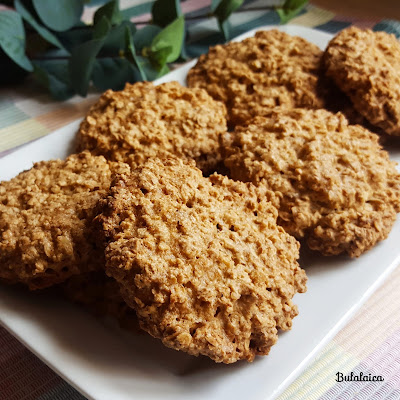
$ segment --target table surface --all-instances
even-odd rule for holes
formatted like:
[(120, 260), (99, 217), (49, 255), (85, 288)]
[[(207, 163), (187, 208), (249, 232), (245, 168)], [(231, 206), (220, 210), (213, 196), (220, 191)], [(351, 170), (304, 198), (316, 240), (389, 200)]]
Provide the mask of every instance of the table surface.
[[(339, 333), (330, 341), (298, 379), (280, 396), (278, 400), (349, 399), (400, 399), (400, 290), (400, 265)], [(63, 103), (55, 102), (31, 81), (20, 86), (0, 89), (0, 156), (10, 153), (26, 143), (45, 135), (83, 116), (99, 95), (93, 92), (86, 98), (75, 97)], [(0, 400), (85, 399), (80, 394), (51, 370), (4, 329), (0, 326)], [(362, 27), (383, 30), (400, 34), (400, 24), (395, 21), (364, 17), (336, 15), (330, 11), (309, 5), (302, 14), (293, 19), (290, 23), (319, 29), (333, 34), (352, 24)], [(237, 12), (232, 18), (232, 25), (237, 35), (258, 26), (278, 23), (276, 13), (267, 7), (265, 0), (246, 0), (242, 12)], [(191, 38), (191, 47), (193, 54), (201, 54), (215, 41), (217, 28), (214, 21), (195, 18), (190, 22)], [(125, 11), (141, 14), (131, 19), (140, 25), (149, 19), (149, 12), (152, 3), (141, 0), (121, 0), (120, 5)], [(385, 382), (335, 382), (337, 371), (347, 374), (382, 375)], [(182, 3), (184, 12), (196, 16), (205, 11), (209, 4), (210, 0), (188, 0)], [(89, 22), (93, 14), (94, 8), (88, 8), (83, 16)]]

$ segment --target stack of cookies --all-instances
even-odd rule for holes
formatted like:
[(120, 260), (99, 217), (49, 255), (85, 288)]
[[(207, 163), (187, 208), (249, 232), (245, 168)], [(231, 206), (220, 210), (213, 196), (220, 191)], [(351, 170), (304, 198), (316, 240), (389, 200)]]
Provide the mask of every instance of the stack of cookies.
[(78, 134), (78, 152), (63, 160), (41, 162), (0, 186), (0, 280), (5, 283), (26, 285), (29, 289), (58, 288), (70, 298), (99, 313), (113, 315), (122, 321), (134, 318), (142, 330), (159, 339), (167, 346), (196, 356), (205, 355), (217, 362), (252, 361), (256, 355), (266, 355), (277, 340), (278, 330), (289, 330), (298, 311), (291, 298), (306, 291), (306, 273), (298, 264), (300, 241), (321, 254), (358, 256), (387, 237), (400, 210), (400, 175), (370, 127), (390, 135), (400, 135), (400, 110), (396, 101), (400, 96), (400, 45), (393, 36), (350, 28), (340, 33), (329, 45), (325, 53), (306, 40), (274, 30), (257, 33), (252, 39), (211, 48), (188, 74), (188, 89), (173, 81), (156, 86), (148, 82), (128, 84), (122, 92), (106, 91), (85, 117)]

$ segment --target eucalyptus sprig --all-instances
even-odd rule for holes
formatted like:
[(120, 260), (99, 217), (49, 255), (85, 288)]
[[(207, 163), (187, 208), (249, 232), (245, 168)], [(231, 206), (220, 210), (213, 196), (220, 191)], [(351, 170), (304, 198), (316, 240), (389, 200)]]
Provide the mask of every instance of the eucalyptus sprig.
[[(179, 0), (155, 0), (152, 6), (152, 19), (145, 27), (138, 29), (120, 9), (118, 0), (42, 0), (10, 0), (2, 2), (13, 8), (0, 12), (0, 77), (7, 77), (7, 82), (30, 74), (50, 92), (55, 99), (64, 100), (76, 94), (86, 97), (90, 84), (101, 91), (111, 88), (115, 90), (121, 89), (128, 82), (156, 79), (169, 71), (169, 64), (179, 60), (187, 59), (185, 41), (187, 34), (185, 17)], [(231, 39), (232, 32), (229, 17), (243, 5), (244, 0), (212, 0), (207, 17), (216, 19), (225, 40)], [(282, 6), (276, 10), (283, 23), (296, 15), (304, 6), (307, 0), (286, 0)], [(86, 24), (81, 21), (85, 5), (100, 4), (95, 14), (92, 23)]]
[(282, 24), (284, 24), (299, 14), (304, 8), (308, 2), (308, 0), (286, 0), (284, 4), (280, 7), (277, 7), (276, 10), (280, 18), (281, 25)]

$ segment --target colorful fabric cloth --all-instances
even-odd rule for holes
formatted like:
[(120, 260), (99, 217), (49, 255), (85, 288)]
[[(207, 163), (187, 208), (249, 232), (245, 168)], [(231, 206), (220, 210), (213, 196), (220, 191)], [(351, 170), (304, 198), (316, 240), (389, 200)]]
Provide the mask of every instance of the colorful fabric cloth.
[[(326, 346), (306, 370), (290, 386), (278, 400), (349, 399), (400, 399), (400, 291), (400, 268), (397, 268), (382, 286), (340, 332)], [(39, 138), (83, 116), (99, 95), (93, 92), (85, 99), (75, 97), (63, 103), (55, 102), (31, 81), (20, 86), (0, 90), (0, 156), (13, 152), (21, 146)], [(0, 400), (34, 400), (57, 399), (80, 400), (85, 398), (51, 370), (4, 329), (0, 327)], [(348, 18), (336, 15), (311, 5), (289, 23), (316, 28), (333, 34), (350, 25), (355, 25), (394, 33), (400, 37), (400, 24), (395, 21), (385, 20)], [(189, 42), (187, 48), (188, 55), (195, 57), (207, 51), (209, 46), (223, 41), (215, 20), (200, 17), (207, 13), (210, 0), (187, 0), (181, 4), (189, 22)], [(230, 17), (235, 36), (257, 27), (279, 23), (278, 14), (265, 4), (274, 4), (263, 0), (247, 0), (241, 10)], [(130, 17), (139, 28), (148, 22), (153, 1), (121, 0), (120, 4), (124, 15)], [(384, 376), (384, 382), (336, 382), (338, 371), (346, 375), (359, 373)], [(90, 21), (94, 12), (94, 7), (85, 9), (84, 20)]]

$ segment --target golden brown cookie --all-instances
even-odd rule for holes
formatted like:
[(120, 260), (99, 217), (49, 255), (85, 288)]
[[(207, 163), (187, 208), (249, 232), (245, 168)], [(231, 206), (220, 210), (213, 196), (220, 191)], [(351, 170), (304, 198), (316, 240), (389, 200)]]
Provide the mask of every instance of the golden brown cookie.
[(299, 109), (295, 110), (272, 110), (267, 117), (257, 117), (246, 126), (236, 128), (227, 147), (227, 156), (225, 163), (234, 179), (265, 186), (275, 192), (279, 211), (278, 223), (282, 225), (287, 232), (298, 238), (305, 237), (310, 248), (326, 255), (333, 255), (345, 252), (354, 257), (359, 255), (387, 237), (396, 218), (396, 213), (400, 211), (400, 176), (389, 156), (378, 143), (378, 136), (357, 125), (349, 125), (343, 115), (331, 113), (325, 110), (312, 110)]
[(241, 359), (252, 361), (257, 354), (266, 355), (277, 339), (277, 328), (290, 329), (293, 317), (297, 315), (297, 308), (291, 300), (295, 293), (305, 291), (306, 275), (297, 263), (299, 243), (276, 225), (277, 210), (265, 199), (270, 195), (265, 189), (234, 181), (216, 174), (207, 179), (203, 177), (200, 170), (182, 160), (170, 159), (163, 162), (154, 159), (129, 175), (117, 176), (104, 203), (104, 212), (95, 219), (101, 226), (109, 244), (106, 248), (106, 271), (121, 284), (121, 292), (126, 302), (136, 310), (141, 327), (169, 347), (196, 355), (204, 354), (217, 362), (232, 363)]
[(324, 63), (327, 75), (333, 79), (340, 89), (349, 96), (357, 110), (373, 125), (392, 135), (400, 135), (400, 44), (394, 35), (383, 32), (374, 32), (370, 30), (363, 30), (356, 27), (351, 27), (340, 32), (329, 44), (324, 55)]
[(124, 90), (117, 92), (109, 90), (102, 95), (98, 101), (90, 110), (80, 127), (79, 134), (79, 150), (87, 149), (97, 155), (104, 155), (107, 159), (126, 162), (133, 168), (140, 166), (150, 158), (162, 158), (174, 156), (195, 160), (198, 167), (206, 173), (210, 173), (221, 159), (220, 150), (220, 144), (221, 136), (226, 132), (226, 111), (223, 104), (215, 101), (202, 89), (191, 89), (183, 87), (178, 82), (169, 82), (156, 86), (150, 82), (142, 82), (131, 85), (127, 84)]
[(323, 52), (315, 45), (300, 37), (292, 36), (275, 29), (267, 31), (258, 31), (254, 37), (246, 39), (241, 42), (234, 42), (210, 48), (209, 53), (201, 56), (196, 65), (188, 72), (187, 81), (189, 87), (204, 88), (215, 99), (221, 101), (226, 105), (228, 112), (228, 120), (231, 127), (242, 124), (253, 117), (261, 114), (276, 106), (290, 108), (297, 107), (320, 108), (325, 106), (325, 89), (319, 85), (320, 67)]
[(65, 160), (55, 160), (36, 163), (30, 170), (23, 172), (11, 180), (0, 183), (0, 279), (10, 283), (22, 283), (28, 285), (30, 289), (44, 288), (63, 281), (73, 275), (103, 267), (104, 260), (91, 235), (91, 221), (95, 215), (93, 209), (99, 199), (107, 193), (113, 172), (129, 172), (129, 167), (125, 164), (108, 162), (102, 157), (96, 157), (87, 152), (70, 156)]

